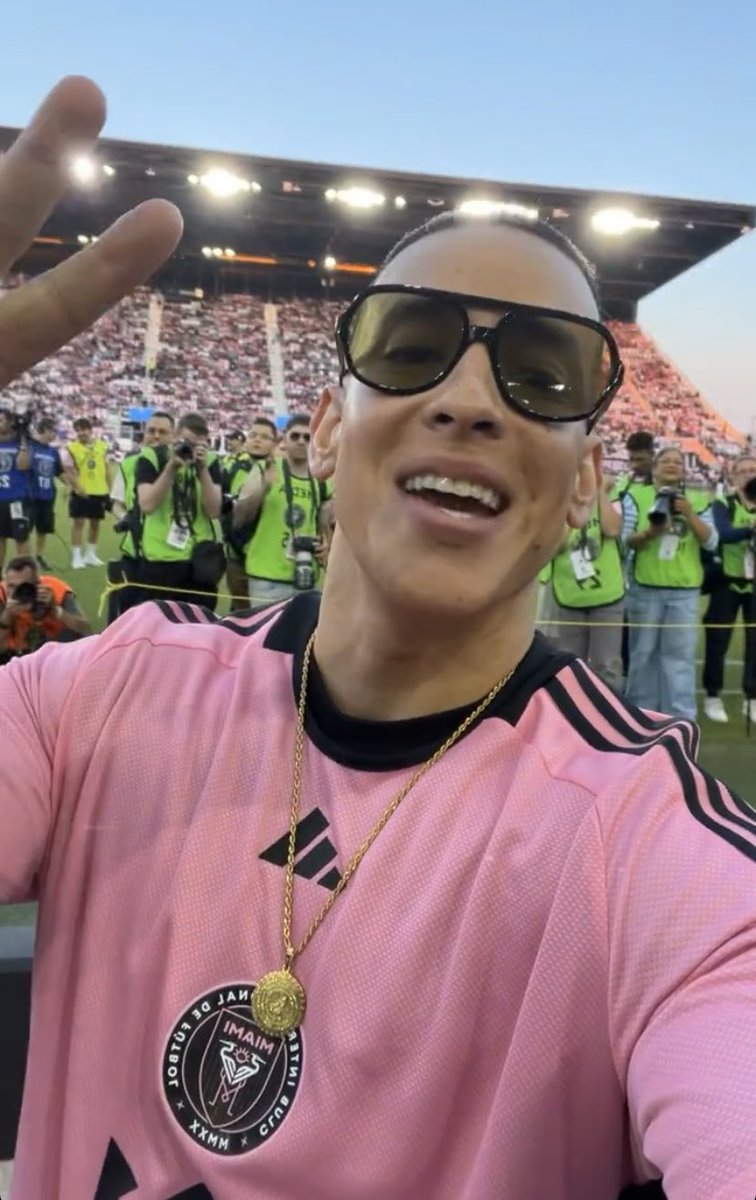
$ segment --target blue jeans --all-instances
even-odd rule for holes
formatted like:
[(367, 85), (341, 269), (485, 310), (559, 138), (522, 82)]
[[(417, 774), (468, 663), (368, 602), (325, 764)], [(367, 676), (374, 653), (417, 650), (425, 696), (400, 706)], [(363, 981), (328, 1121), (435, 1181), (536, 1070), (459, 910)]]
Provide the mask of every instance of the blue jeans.
[[(695, 720), (696, 714), (695, 658), (698, 634), (699, 590), (645, 587), (634, 584), (628, 590), (626, 608), (629, 630), (629, 663), (626, 687), (626, 698), (640, 707), (671, 715)], [(658, 626), (653, 628), (634, 628), (634, 623)]]

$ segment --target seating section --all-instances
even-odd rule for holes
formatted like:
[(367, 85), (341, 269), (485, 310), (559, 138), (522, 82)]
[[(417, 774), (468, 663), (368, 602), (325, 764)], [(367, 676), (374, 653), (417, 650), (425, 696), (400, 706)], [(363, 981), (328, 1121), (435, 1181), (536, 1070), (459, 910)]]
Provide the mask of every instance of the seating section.
[[(4, 395), (20, 408), (31, 405), (59, 418), (62, 428), (84, 413), (106, 423), (130, 404), (152, 403), (179, 412), (195, 408), (207, 415), (215, 433), (247, 424), (253, 414), (313, 410), (324, 385), (337, 379), (338, 365), (332, 330), (341, 305), (333, 300), (288, 298), (268, 305), (258, 296), (235, 294), (217, 298), (163, 297), (144, 288), (122, 302), (91, 329), (13, 383)], [(637, 324), (611, 323), (626, 365), (626, 382), (601, 426), (609, 470), (622, 468), (626, 436), (635, 429), (646, 427), (663, 439), (678, 439), (705, 461), (737, 454), (745, 439), (714, 411)], [(6, 280), (5, 289), (21, 282), (18, 276)]]

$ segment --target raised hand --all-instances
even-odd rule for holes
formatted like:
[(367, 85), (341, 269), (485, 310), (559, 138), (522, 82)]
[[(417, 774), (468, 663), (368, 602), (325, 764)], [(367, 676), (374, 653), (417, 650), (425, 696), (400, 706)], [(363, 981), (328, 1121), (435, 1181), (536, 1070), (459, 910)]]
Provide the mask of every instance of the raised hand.
[[(11, 291), (0, 299), (0, 388), (91, 325), (108, 308), (153, 274), (172, 252), (181, 237), (182, 221), (179, 211), (165, 200), (150, 200), (120, 218), (94, 243), (43, 275)], [(62, 80), (48, 95), (26, 129), (0, 161), (0, 277), (17, 262), (68, 186), (68, 167), (72, 157), (90, 150), (105, 121), (105, 99), (97, 86), (87, 78), (71, 76)]]

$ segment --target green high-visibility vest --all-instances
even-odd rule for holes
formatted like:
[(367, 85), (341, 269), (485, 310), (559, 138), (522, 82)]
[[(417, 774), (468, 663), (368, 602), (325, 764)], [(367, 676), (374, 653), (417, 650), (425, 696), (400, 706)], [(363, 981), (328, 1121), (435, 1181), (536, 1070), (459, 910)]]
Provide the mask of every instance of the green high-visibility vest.
[[(135, 478), (136, 466), (139, 456), (139, 452), (134, 452), (127, 455), (120, 464), (120, 469), (124, 484), (124, 505), (128, 513), (134, 511), (136, 504), (136, 491)], [(132, 533), (128, 532), (123, 535), (120, 547), (122, 555), (131, 558), (138, 557)]]
[[(645, 586), (664, 588), (699, 589), (703, 581), (703, 567), (700, 544), (687, 523), (682, 521), (674, 528), (658, 536), (634, 551), (633, 573), (636, 583)], [(648, 513), (653, 505), (655, 497), (655, 488), (645, 488), (639, 496), (631, 489), (638, 508), (637, 532), (642, 532), (649, 527)], [(709, 507), (708, 498), (704, 495), (694, 491), (686, 493), (695, 513), (700, 516)]]
[[(602, 534), (598, 504), (584, 530), (572, 530), (564, 546), (554, 559), (552, 585), (555, 599), (561, 607), (572, 609), (592, 609), (617, 603), (626, 594), (622, 560), (618, 538), (609, 538)], [(591, 554), (586, 560), (585, 548), (590, 548)]]
[[(748, 587), (752, 585), (752, 579), (747, 572), (747, 561), (749, 554), (753, 557), (753, 550), (748, 541), (744, 540), (739, 542), (722, 544), (721, 548), (722, 570), (729, 583), (743, 584), (747, 580)], [(752, 527), (755, 515), (747, 510), (738, 497), (732, 496), (728, 502), (730, 511), (731, 523), (735, 529), (746, 529)]]
[(291, 527), (288, 522), (287, 501), (282, 460), (277, 460), (277, 480), (264, 497), (254, 534), (247, 546), (245, 561), (246, 574), (251, 577), (278, 582), (294, 583), (294, 563), (287, 553), (292, 535), (318, 537), (318, 517), (325, 490), (316, 480), (291, 475), (292, 506), (293, 520)]
[[(176, 480), (179, 488), (185, 487), (194, 492), (194, 509), (196, 513), (189, 535), (182, 546), (171, 545), (169, 539), (175, 519), (173, 494), (170, 490), (155, 513), (142, 514), (141, 556), (149, 561), (170, 562), (185, 562), (191, 559), (194, 548), (199, 541), (217, 540), (214, 522), (205, 514), (201, 504), (200, 485), (195, 468), (182, 466), (176, 473)], [(164, 447), (162, 454), (158, 455), (153, 447), (147, 447), (139, 457), (148, 460), (159, 473), (164, 467), (166, 460)], [(207, 456), (208, 467), (218, 458), (214, 452), (209, 452)]]

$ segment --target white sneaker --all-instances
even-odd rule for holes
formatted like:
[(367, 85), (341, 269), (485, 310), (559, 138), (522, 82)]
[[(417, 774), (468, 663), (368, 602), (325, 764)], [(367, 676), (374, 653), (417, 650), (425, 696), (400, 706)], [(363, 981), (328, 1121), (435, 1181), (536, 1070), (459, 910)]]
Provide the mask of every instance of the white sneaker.
[(76, 570), (80, 569), (84, 569), (87, 564), (86, 563), (82, 555), (81, 550), (77, 549), (73, 550), (72, 563), (72, 569)]
[(717, 696), (713, 697), (705, 697), (704, 706), (704, 711), (707, 718), (711, 721), (717, 723), (727, 723), (729, 719), (721, 698)]
[(84, 556), (84, 565), (91, 566), (100, 566), (104, 565), (103, 561), (96, 555), (96, 549), (88, 548)]
[(743, 716), (748, 718), (752, 724), (756, 725), (756, 699), (744, 699), (742, 708)]

